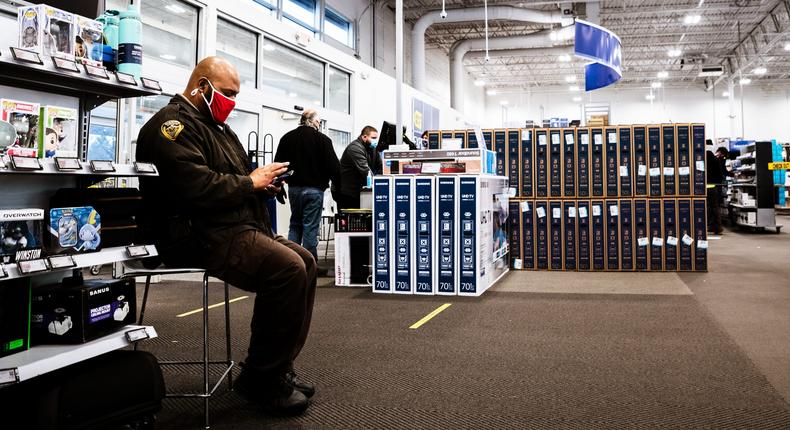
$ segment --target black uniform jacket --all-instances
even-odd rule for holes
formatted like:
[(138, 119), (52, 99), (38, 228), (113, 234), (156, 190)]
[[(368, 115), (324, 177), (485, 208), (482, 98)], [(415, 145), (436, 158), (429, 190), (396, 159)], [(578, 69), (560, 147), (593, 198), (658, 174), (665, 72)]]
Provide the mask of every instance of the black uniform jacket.
[(381, 174), (382, 170), (382, 162), (381, 158), (376, 150), (370, 148), (368, 144), (356, 139), (349, 144), (344, 151), (340, 161), (340, 194), (355, 197), (359, 196), (362, 188), (366, 185), (367, 175), (371, 169), (373, 174)]
[(289, 168), (295, 172), (287, 181), (289, 186), (302, 187), (311, 187), (326, 191), (330, 180), (335, 184), (339, 179), (339, 162), (329, 137), (310, 127), (302, 125), (287, 133), (281, 138), (274, 158), (274, 162), (290, 162)]
[(137, 143), (136, 156), (138, 161), (155, 163), (160, 177), (141, 178), (140, 187), (143, 198), (143, 213), (139, 223), (145, 237), (156, 245), (162, 259), (167, 265), (189, 267), (203, 267), (220, 274), (227, 263), (226, 256), (235, 236), (241, 232), (256, 229), (272, 237), (269, 215), (265, 205), (268, 196), (254, 192), (247, 155), (236, 134), (226, 125), (221, 127), (210, 117), (202, 113), (181, 95), (175, 95), (169, 104), (154, 115), (141, 129)]

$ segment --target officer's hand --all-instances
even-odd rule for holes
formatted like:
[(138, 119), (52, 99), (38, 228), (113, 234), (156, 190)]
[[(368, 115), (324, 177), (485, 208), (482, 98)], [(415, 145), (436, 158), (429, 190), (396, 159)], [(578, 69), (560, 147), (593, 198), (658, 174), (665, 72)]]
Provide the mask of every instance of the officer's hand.
[(270, 197), (272, 197), (280, 194), (282, 190), (282, 184), (278, 185), (277, 185), (273, 183), (264, 188), (264, 193), (266, 194)]
[(249, 175), (253, 182), (254, 191), (263, 191), (272, 183), (276, 177), (286, 172), (288, 167), (289, 163), (272, 163), (256, 169)]

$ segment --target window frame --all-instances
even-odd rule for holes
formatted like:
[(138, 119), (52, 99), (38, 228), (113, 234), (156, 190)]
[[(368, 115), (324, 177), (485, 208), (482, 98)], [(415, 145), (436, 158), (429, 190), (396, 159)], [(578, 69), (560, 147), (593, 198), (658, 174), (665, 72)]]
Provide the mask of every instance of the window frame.
[(281, 20), (282, 21), (286, 19), (292, 23), (301, 27), (308, 31), (312, 32), (314, 37), (318, 34), (322, 34), (320, 30), (322, 17), (320, 13), (322, 0), (315, 0), (315, 5), (313, 13), (313, 23), (311, 24), (304, 21), (285, 11), (285, 2), (289, 1), (295, 3), (299, 0), (279, 0)]
[(255, 35), (255, 62), (254, 71), (255, 69), (254, 85), (253, 89), (260, 89), (262, 84), (262, 61), (261, 63), (264, 41), (264, 34), (258, 29), (250, 25), (243, 21), (237, 19), (224, 12), (219, 12), (217, 15), (217, 24), (215, 38), (215, 55), (219, 55), (217, 53), (218, 49), (216, 49), (219, 30), (219, 22), (224, 21), (229, 24), (250, 32)]
[[(323, 35), (329, 37), (329, 38), (342, 44), (349, 48), (354, 49), (356, 44), (355, 31), (355, 25), (354, 21), (350, 19), (335, 9), (327, 6), (324, 10), (323, 23), (324, 21), (324, 28)], [(347, 40), (345, 41), (339, 40), (326, 32), (326, 24), (333, 21), (341, 21), (347, 24), (348, 28), (346, 32), (347, 36)], [(337, 18), (336, 20), (327, 19), (330, 14)]]

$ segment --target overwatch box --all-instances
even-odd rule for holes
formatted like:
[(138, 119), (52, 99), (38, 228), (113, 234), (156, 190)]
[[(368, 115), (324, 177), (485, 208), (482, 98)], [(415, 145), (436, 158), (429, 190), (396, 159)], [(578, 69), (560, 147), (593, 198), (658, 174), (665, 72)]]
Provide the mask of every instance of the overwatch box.
[(374, 250), (373, 293), (392, 293), (391, 250), (393, 246), (390, 235), (392, 228), (391, 222), (393, 177), (374, 177), (373, 182), (373, 208), (374, 224), (373, 228)]
[(39, 120), (39, 104), (8, 99), (2, 99), (0, 102), (0, 120), (8, 122), (12, 124), (16, 130), (17, 135), (15, 144), (7, 149), (7, 154), (29, 157), (37, 157), (38, 139), (36, 132)]
[(39, 53), (43, 57), (54, 56), (69, 59), (73, 59), (75, 32), (75, 15), (46, 5), (22, 6), (17, 10), (18, 24), (18, 47)]
[(75, 109), (53, 106), (41, 106), (40, 111), (38, 133), (38, 158), (66, 157), (78, 157), (78, 142), (77, 138), (78, 118), (78, 111)]
[(75, 35), (74, 56), (76, 61), (85, 64), (101, 67), (103, 66), (103, 23), (77, 15), (75, 17)]
[(37, 259), (42, 257), (42, 252), (44, 233), (44, 209), (17, 209), (15, 210), (0, 210), (0, 245), (0, 263), (4, 264), (13, 262)]
[(563, 180), (563, 197), (570, 198), (576, 197), (576, 154), (575, 129), (565, 129), (563, 132), (563, 156), (562, 160)]
[(562, 146), (561, 142), (562, 138), (560, 130), (550, 130), (550, 136), (549, 159), (549, 193), (550, 197), (562, 197), (562, 174), (561, 170), (562, 164)]
[(30, 287), (30, 278), (19, 278), (0, 282), (0, 357), (23, 351), (29, 349), (30, 311), (31, 292)]
[(34, 288), (32, 296), (31, 327), (32, 345), (70, 343), (84, 343), (106, 335), (136, 321), (136, 306), (135, 283), (133, 278), (118, 280), (97, 280), (85, 281), (83, 285), (75, 286), (52, 285)]
[(97, 211), (88, 205), (83, 207), (56, 208), (50, 209), (48, 224), (49, 230), (47, 251), (51, 254), (71, 254), (97, 251), (101, 249), (101, 218)]

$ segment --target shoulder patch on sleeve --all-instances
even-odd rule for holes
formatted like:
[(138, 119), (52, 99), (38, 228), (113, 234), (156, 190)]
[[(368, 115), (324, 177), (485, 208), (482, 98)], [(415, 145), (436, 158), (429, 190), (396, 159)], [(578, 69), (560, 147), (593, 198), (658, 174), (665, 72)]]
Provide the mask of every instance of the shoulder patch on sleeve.
[(161, 134), (166, 138), (171, 141), (175, 141), (177, 137), (184, 128), (184, 125), (180, 121), (176, 120), (168, 120), (161, 125), (160, 130)]

